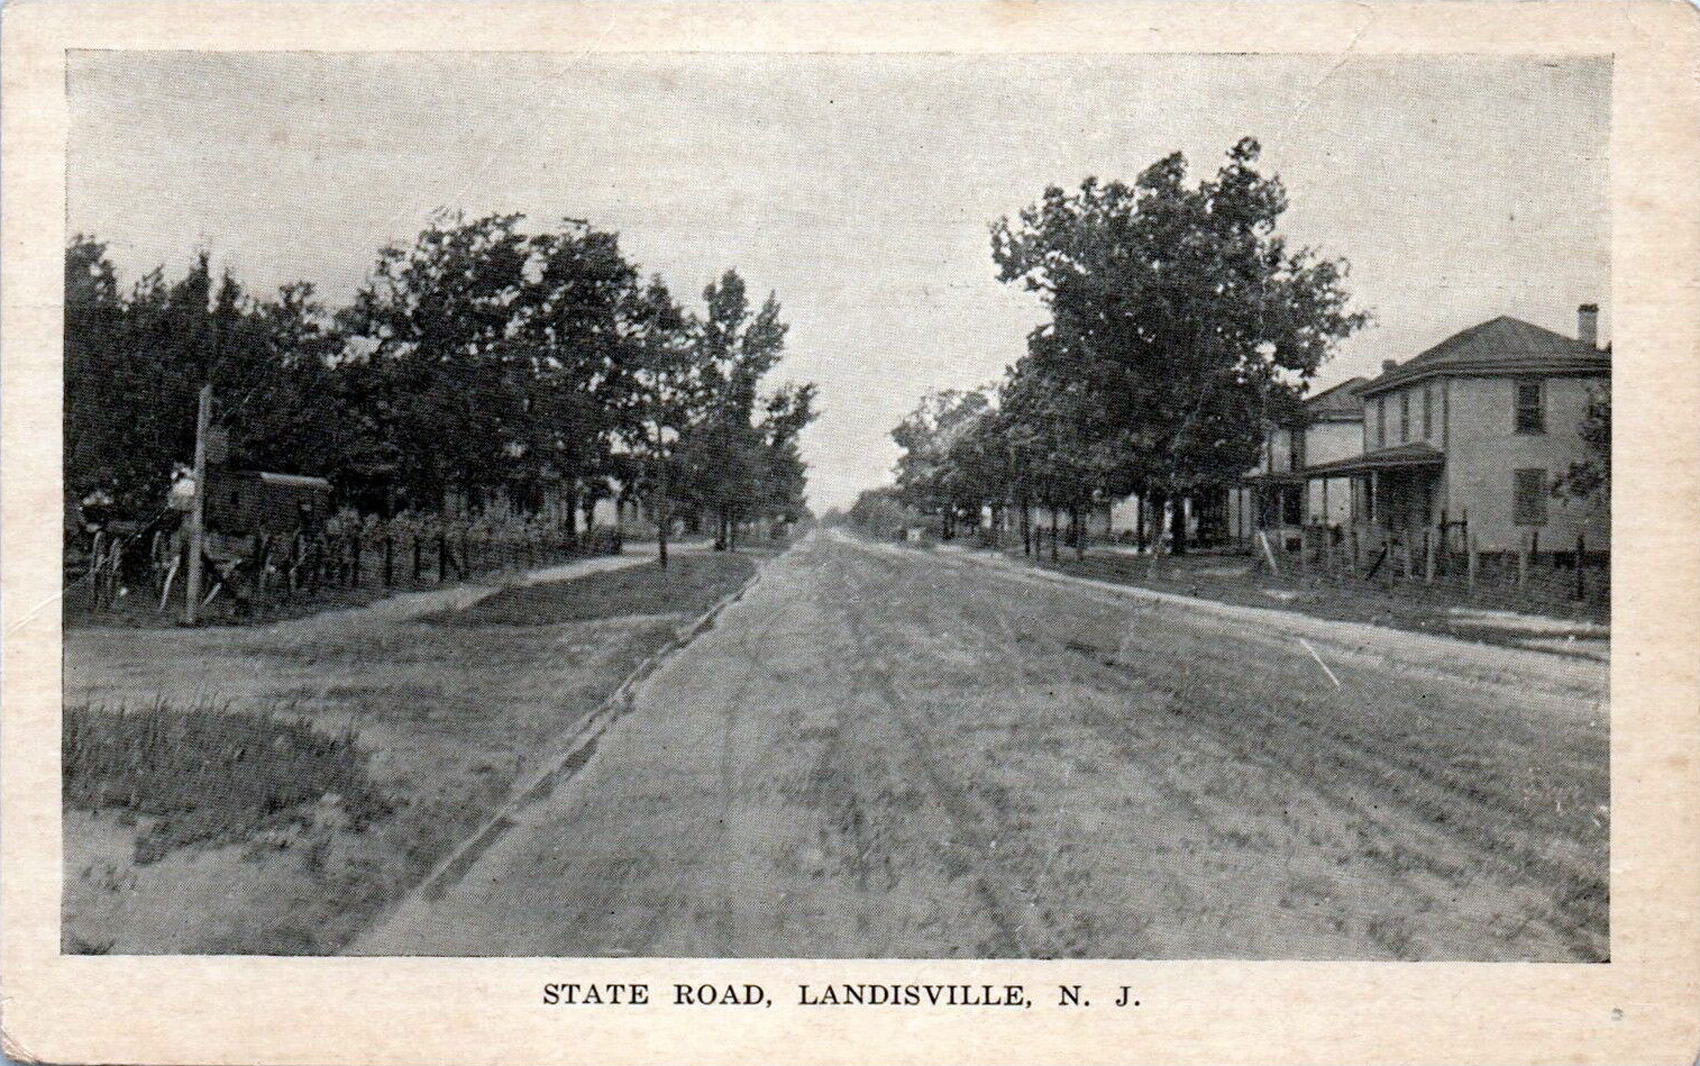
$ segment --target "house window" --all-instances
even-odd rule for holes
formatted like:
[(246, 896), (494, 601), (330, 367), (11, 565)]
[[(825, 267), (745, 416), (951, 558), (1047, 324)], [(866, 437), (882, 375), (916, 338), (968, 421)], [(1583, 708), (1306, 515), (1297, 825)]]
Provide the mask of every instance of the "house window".
[(1386, 397), (1380, 397), (1377, 402), (1377, 448), (1385, 448), (1387, 441), (1386, 426)]
[(1423, 405), (1422, 414), (1423, 436), (1425, 440), (1432, 436), (1433, 428), (1433, 396), (1432, 385), (1425, 383), (1423, 390)]
[(1516, 395), (1515, 426), (1517, 434), (1540, 434), (1545, 432), (1544, 391), (1544, 382), (1539, 379), (1518, 380), (1515, 385)]
[(1402, 443), (1410, 440), (1410, 395), (1408, 391), (1400, 393), (1400, 418), (1401, 422), (1400, 433), (1400, 439)]
[(1514, 523), (1518, 525), (1541, 526), (1547, 523), (1547, 501), (1548, 493), (1547, 472), (1543, 469), (1516, 469), (1515, 474), (1514, 499)]

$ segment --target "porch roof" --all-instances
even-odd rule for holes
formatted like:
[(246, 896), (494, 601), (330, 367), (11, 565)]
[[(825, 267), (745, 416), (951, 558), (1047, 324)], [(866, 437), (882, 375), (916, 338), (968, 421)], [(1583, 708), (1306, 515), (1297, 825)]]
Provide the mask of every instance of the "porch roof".
[(1242, 484), (1250, 486), (1291, 485), (1302, 485), (1307, 479), (1307, 472), (1303, 470), (1262, 472), (1246, 475), (1240, 479)]
[(1445, 454), (1427, 443), (1414, 443), (1375, 451), (1362, 455), (1306, 468), (1304, 474), (1308, 479), (1350, 476), (1384, 470), (1443, 466)]

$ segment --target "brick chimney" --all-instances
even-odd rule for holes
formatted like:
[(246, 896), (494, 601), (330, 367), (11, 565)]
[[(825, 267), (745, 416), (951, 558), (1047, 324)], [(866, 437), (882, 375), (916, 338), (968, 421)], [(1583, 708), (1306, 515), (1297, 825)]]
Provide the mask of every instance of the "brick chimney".
[(1382, 363), (1382, 374), (1389, 373), (1396, 369), (1399, 364), (1397, 360), (1391, 359), (1384, 359)]
[(1598, 348), (1598, 305), (1594, 303), (1584, 303), (1578, 307), (1578, 339), (1590, 348)]

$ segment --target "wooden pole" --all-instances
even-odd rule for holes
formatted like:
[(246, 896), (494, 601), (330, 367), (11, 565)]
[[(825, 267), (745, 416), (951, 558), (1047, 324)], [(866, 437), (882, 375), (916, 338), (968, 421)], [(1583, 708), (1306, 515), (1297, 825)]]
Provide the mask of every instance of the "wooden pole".
[[(658, 477), (657, 512), (658, 547), (659, 563), (662, 569), (666, 569), (668, 564), (668, 546), (667, 542), (669, 521), (668, 510), (668, 463), (664, 454), (660, 459), (660, 469)], [(658, 429), (658, 443), (661, 437)]]
[(1426, 585), (1433, 585), (1436, 571), (1436, 556), (1439, 534), (1437, 530), (1425, 528), (1424, 533), (1424, 581)]
[(196, 625), (202, 581), (202, 556), (204, 545), (204, 529), (207, 461), (206, 446), (211, 414), (212, 388), (209, 382), (201, 387), (199, 394), (193, 476), (194, 480), (194, 495), (190, 517), (188, 570), (187, 571), (184, 622), (188, 625)]
[(1479, 555), (1477, 538), (1474, 533), (1467, 533), (1467, 587), (1469, 591), (1474, 592), (1476, 586), (1479, 566)]

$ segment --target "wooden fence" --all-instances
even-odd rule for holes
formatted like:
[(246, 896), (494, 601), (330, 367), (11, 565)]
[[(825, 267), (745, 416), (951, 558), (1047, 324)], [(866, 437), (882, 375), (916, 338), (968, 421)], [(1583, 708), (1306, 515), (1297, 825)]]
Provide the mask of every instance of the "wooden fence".
[(1582, 535), (1568, 545), (1543, 544), (1537, 531), (1529, 531), (1516, 549), (1483, 548), (1464, 521), (1400, 531), (1370, 528), (1306, 527), (1296, 549), (1259, 534), (1254, 548), (1259, 564), (1287, 575), (1313, 576), (1375, 583), (1389, 589), (1440, 586), (1469, 594), (1478, 592), (1508, 595), (1545, 603), (1610, 603), (1610, 553), (1591, 551)]
[[(255, 614), (338, 590), (412, 590), (431, 587), (476, 574), (536, 567), (579, 557), (620, 553), (623, 541), (619, 529), (599, 528), (577, 533), (530, 524), (483, 527), (471, 523), (392, 527), (381, 524), (308, 536), (253, 535), (243, 538), (212, 536), (203, 554), (203, 608), (220, 605), (239, 615)], [(114, 608), (123, 594), (149, 590), (149, 603), (162, 613), (182, 602), (189, 552), (184, 540), (163, 533), (110, 535), (97, 531), (87, 555), (69, 554), (65, 565), (68, 590), (86, 584), (87, 595), (79, 599), (95, 612)]]

